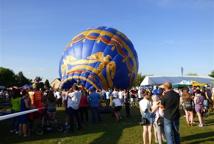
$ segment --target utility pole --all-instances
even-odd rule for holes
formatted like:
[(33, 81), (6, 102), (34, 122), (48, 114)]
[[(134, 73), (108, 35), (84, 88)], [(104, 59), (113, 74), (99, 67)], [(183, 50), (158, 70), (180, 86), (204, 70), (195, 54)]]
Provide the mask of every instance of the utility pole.
[(181, 69), (181, 76), (183, 77), (184, 68), (182, 66)]

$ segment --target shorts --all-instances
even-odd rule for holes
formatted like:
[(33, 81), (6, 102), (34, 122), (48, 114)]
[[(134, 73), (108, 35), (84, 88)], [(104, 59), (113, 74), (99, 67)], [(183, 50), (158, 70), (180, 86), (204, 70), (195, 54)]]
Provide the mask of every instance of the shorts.
[(155, 120), (155, 114), (154, 113), (146, 112), (143, 114), (143, 118), (147, 119), (148, 120), (148, 124), (153, 124)]
[(184, 110), (192, 112), (190, 111), (193, 111), (193, 108), (184, 108)]
[(122, 106), (118, 106), (114, 108), (114, 111), (117, 112), (121, 110), (122, 108)]
[(197, 106), (196, 105), (195, 110), (197, 113), (202, 113), (202, 109), (203, 110), (201, 106)]

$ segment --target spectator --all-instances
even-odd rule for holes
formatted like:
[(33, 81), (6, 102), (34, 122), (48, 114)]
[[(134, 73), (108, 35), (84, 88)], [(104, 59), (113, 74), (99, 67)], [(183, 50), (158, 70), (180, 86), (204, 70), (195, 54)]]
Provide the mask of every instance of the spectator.
[(182, 96), (181, 98), (182, 102), (181, 102), (183, 107), (184, 107), (185, 114), (186, 118), (186, 123), (187, 121), (188, 126), (192, 126), (193, 124), (193, 115), (194, 103), (192, 98), (190, 94), (189, 95), (189, 90), (188, 88), (184, 88), (182, 92)]
[(56, 99), (54, 95), (53, 91), (49, 91), (47, 95), (47, 112), (48, 116), (51, 120), (55, 120), (56, 108)]
[(113, 93), (112, 91), (112, 96), (114, 97), (118, 97), (119, 95), (119, 93), (117, 89), (114, 89)]
[(62, 99), (61, 92), (58, 90), (56, 90), (54, 94), (54, 95), (56, 98), (57, 102), (57, 106), (60, 107), (62, 106)]
[(105, 100), (106, 100), (106, 91), (103, 89), (101, 92), (102, 99)]
[[(87, 123), (88, 121), (88, 95), (85, 89), (84, 91), (83, 89), (81, 98), (80, 103), (80, 117), (82, 122), (86, 121)], [(85, 116), (85, 121), (84, 119)]]
[[(11, 104), (11, 113), (15, 113), (20, 111), (21, 107), (21, 99), (20, 90), (18, 89), (13, 89), (11, 95), (12, 93)], [(19, 123), (19, 117), (14, 117), (12, 120), (12, 129), (10, 131), (11, 133), (15, 133), (18, 134), (19, 132), (19, 127), (18, 129), (19, 125), (18, 127)]]
[(136, 106), (137, 96), (138, 92), (136, 88), (132, 88), (130, 91), (131, 100), (130, 98), (131, 102), (132, 107), (133, 106)]
[(96, 91), (95, 93), (95, 89), (92, 89), (90, 94), (89, 95), (89, 102), (91, 110), (92, 118), (92, 123), (96, 123), (97, 121), (101, 121), (101, 118), (99, 110), (100, 100), (100, 96)]
[(129, 91), (128, 90), (124, 90), (124, 100), (126, 115), (126, 117), (130, 117), (130, 98)]
[(110, 103), (111, 89), (110, 91), (110, 89), (106, 91), (106, 103), (108, 107), (110, 104)]
[(204, 98), (201, 94), (201, 91), (199, 90), (197, 90), (195, 94), (194, 102), (195, 104), (195, 110), (197, 114), (199, 122), (199, 127), (203, 127), (204, 126), (203, 115), (202, 117), (203, 110), (203, 106)]
[(155, 114), (155, 118), (154, 123), (153, 125), (154, 129), (155, 142), (161, 144), (162, 144), (162, 141), (166, 140), (163, 137), (163, 131), (162, 127), (163, 123), (163, 114), (162, 109), (159, 108), (160, 101), (160, 97), (157, 95), (153, 95), (152, 98), (152, 108)]
[(122, 105), (123, 105), (124, 99), (124, 91), (120, 90), (119, 89), (118, 96), (119, 100), (120, 100)]
[(151, 113), (152, 113), (152, 109), (151, 94), (149, 91), (145, 91), (143, 95), (144, 98), (141, 100), (140, 100), (139, 104), (140, 110), (142, 117), (142, 118), (146, 119), (147, 123), (143, 125), (143, 140), (144, 144), (151, 144), (152, 142), (152, 126), (154, 119)]
[(165, 90), (163, 98), (161, 100), (161, 108), (165, 109), (164, 110), (164, 130), (167, 142), (167, 144), (179, 144), (180, 142), (179, 125), (179, 116), (180, 118), (179, 110), (180, 98), (179, 94), (172, 90), (172, 84), (168, 82), (166, 82), (163, 84), (164, 92)]
[(44, 108), (43, 107), (42, 98), (43, 96), (42, 91), (37, 88), (36, 89), (34, 92), (33, 101), (33, 106), (38, 109), (39, 109), (39, 111), (35, 113), (35, 117), (37, 118), (41, 118), (41, 116), (43, 112)]
[[(19, 123), (20, 121), (19, 126), (19, 135), (23, 135), (24, 137), (28, 137), (27, 136), (29, 130), (28, 127), (29, 129), (28, 124), (28, 114), (23, 114), (25, 115), (22, 115), (18, 118), (20, 119)], [(31, 104), (30, 100), (29, 95), (26, 91), (22, 91), (21, 106), (20, 110), (23, 111), (29, 110), (31, 108), (30, 104)]]
[(113, 103), (112, 101), (114, 109), (114, 111), (113, 109), (115, 117), (117, 122), (119, 122), (119, 121), (121, 118), (120, 113), (120, 109), (121, 111), (122, 105), (121, 100), (117, 97), (113, 97)]
[(33, 107), (34, 103), (34, 92), (32, 88), (31, 87), (28, 93), (31, 100), (31, 104)]
[(81, 92), (77, 91), (79, 90), (76, 84), (75, 84), (72, 86), (73, 92), (70, 92), (68, 95), (68, 99), (67, 104), (68, 112), (70, 120), (71, 131), (72, 130), (74, 130), (74, 118), (75, 118), (78, 125), (78, 130), (80, 130), (82, 128), (81, 123), (79, 116), (79, 107), (81, 96)]

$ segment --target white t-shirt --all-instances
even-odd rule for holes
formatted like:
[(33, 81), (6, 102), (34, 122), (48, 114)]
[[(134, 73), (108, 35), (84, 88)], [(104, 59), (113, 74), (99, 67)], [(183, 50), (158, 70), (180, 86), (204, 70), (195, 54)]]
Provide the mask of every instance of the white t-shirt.
[(110, 91), (106, 91), (106, 99), (110, 99)]
[(118, 91), (113, 91), (112, 94), (113, 97), (118, 97)]
[(143, 97), (142, 94), (142, 88), (139, 88), (138, 91), (138, 97), (139, 99)]
[(119, 99), (123, 99), (123, 91), (119, 91), (118, 93), (119, 97)]
[(146, 110), (146, 109), (150, 110), (152, 105), (152, 104), (149, 100), (145, 99), (142, 99), (139, 103), (140, 111), (142, 115)]
[(57, 99), (60, 99), (61, 97), (60, 92), (58, 91), (56, 91), (54, 95)]
[(113, 98), (113, 102), (112, 100), (114, 106), (116, 107), (121, 106), (122, 106), (122, 104), (120, 100), (121, 99), (116, 98), (114, 100)]
[(79, 105), (81, 97), (81, 92), (77, 91), (75, 91), (73, 92), (68, 94), (68, 98), (67, 107), (69, 108), (70, 107), (76, 110), (79, 109)]

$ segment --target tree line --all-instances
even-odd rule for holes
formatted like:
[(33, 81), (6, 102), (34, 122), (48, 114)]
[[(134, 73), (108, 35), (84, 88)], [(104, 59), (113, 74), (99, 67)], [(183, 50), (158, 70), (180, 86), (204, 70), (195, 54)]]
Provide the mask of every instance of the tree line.
[(45, 82), (42, 82), (42, 78), (38, 76), (33, 80), (28, 78), (25, 76), (24, 75), (22, 71), (21, 71), (16, 74), (13, 71), (13, 70), (3, 67), (0, 67), (0, 86), (10, 87), (14, 86), (21, 87), (27, 84), (30, 85), (32, 85), (34, 87), (41, 88), (50, 87), (50, 84), (48, 80), (46, 78)]
[[(21, 71), (16, 74), (10, 69), (2, 67), (0, 67), (0, 86), (10, 87), (12, 86), (16, 86), (20, 87), (26, 84), (32, 84), (34, 88), (35, 87), (42, 88), (46, 87), (50, 87), (49, 81), (47, 80), (44, 81), (46, 82), (42, 82), (42, 78), (41, 77), (37, 77), (33, 80), (25, 77), (23, 73)], [(139, 86), (144, 79), (145, 77), (145, 75), (138, 73), (134, 82), (133, 81), (133, 86)], [(214, 70), (210, 72), (209, 76), (214, 78)]]

